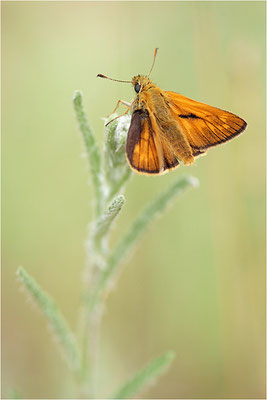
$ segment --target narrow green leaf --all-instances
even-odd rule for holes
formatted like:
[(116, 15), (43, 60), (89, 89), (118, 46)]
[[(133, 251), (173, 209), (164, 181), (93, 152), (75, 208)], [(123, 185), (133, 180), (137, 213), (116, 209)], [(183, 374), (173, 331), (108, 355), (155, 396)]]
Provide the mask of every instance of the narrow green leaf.
[(125, 198), (123, 195), (119, 195), (112, 201), (106, 212), (100, 218), (96, 223), (95, 229), (93, 233), (93, 235), (96, 241), (100, 240), (107, 234), (111, 227), (114, 220), (118, 215), (125, 203)]
[(154, 219), (162, 214), (165, 210), (172, 202), (174, 198), (183, 193), (187, 188), (197, 186), (198, 182), (196, 178), (190, 177), (184, 177), (180, 178), (176, 181), (145, 208), (133, 223), (129, 230), (123, 237), (120, 242), (111, 255), (109, 260), (110, 268), (114, 268), (129, 252), (134, 246), (140, 238), (149, 225)]
[(79, 125), (80, 130), (83, 136), (86, 149), (91, 172), (95, 191), (96, 195), (96, 214), (98, 217), (101, 213), (103, 204), (103, 190), (102, 183), (103, 179), (101, 171), (101, 158), (100, 151), (95, 139), (95, 135), (92, 128), (89, 123), (85, 112), (83, 106), (83, 102), (82, 95), (80, 91), (75, 91), (73, 99), (74, 107)]
[(110, 397), (110, 399), (124, 399), (129, 398), (135, 395), (139, 394), (145, 390), (150, 384), (155, 382), (159, 376), (163, 374), (170, 365), (173, 360), (175, 356), (173, 352), (168, 352), (150, 361), (144, 368), (139, 371), (115, 392)]
[(134, 247), (151, 222), (158, 216), (162, 214), (175, 198), (184, 192), (188, 188), (198, 186), (198, 180), (195, 178), (190, 176), (180, 178), (177, 180), (144, 209), (134, 222), (128, 231), (122, 238), (117, 246), (108, 258), (106, 268), (102, 271), (94, 291), (91, 295), (91, 306), (94, 306), (100, 293), (104, 291), (112, 276), (116, 271), (120, 263)]
[(46, 317), (55, 334), (55, 335), (63, 350), (63, 353), (69, 365), (72, 369), (76, 369), (80, 368), (80, 355), (76, 340), (67, 323), (54, 301), (49, 295), (45, 293), (33, 278), (25, 271), (23, 267), (18, 267), (17, 274), (26, 289)]

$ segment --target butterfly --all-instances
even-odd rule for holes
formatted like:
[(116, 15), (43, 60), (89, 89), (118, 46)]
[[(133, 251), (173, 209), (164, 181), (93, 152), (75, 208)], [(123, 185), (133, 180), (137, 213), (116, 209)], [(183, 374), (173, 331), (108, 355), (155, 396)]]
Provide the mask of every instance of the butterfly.
[(209, 148), (225, 142), (237, 136), (246, 128), (247, 124), (243, 119), (232, 113), (193, 100), (175, 92), (162, 90), (151, 81), (149, 77), (154, 65), (158, 48), (155, 49), (153, 62), (148, 75), (137, 75), (130, 81), (123, 81), (111, 78), (99, 73), (98, 77), (132, 84), (136, 93), (136, 97), (131, 104), (119, 99), (114, 112), (121, 103), (128, 107), (125, 114), (132, 110), (132, 115), (126, 143), (126, 154), (128, 163), (133, 170), (140, 174), (162, 174), (176, 168), (182, 163), (186, 165), (192, 164), (198, 156), (204, 155)]

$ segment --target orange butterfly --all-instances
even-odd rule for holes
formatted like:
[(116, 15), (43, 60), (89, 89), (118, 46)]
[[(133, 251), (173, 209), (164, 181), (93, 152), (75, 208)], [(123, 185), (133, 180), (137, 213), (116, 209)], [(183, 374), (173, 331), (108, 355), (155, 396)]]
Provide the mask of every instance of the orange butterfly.
[(122, 81), (109, 78), (101, 73), (96, 76), (120, 82), (132, 83), (137, 94), (131, 105), (119, 99), (114, 113), (120, 102), (128, 107), (125, 114), (132, 108), (132, 116), (126, 144), (126, 154), (129, 165), (135, 172), (143, 174), (161, 174), (178, 167), (180, 161), (184, 164), (192, 164), (197, 156), (203, 155), (209, 148), (232, 139), (243, 131), (247, 125), (243, 119), (231, 113), (190, 99), (177, 93), (169, 91), (164, 91), (151, 82), (149, 76), (154, 66), (157, 50), (155, 48), (152, 66), (147, 76), (137, 75), (130, 81)]

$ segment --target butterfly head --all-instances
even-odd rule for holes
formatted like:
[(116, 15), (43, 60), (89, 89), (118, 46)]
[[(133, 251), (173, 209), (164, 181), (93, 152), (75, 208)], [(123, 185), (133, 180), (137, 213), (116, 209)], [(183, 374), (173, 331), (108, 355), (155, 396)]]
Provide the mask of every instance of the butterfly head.
[(115, 79), (107, 77), (107, 76), (102, 74), (98, 74), (97, 77), (99, 77), (111, 80), (118, 82), (128, 83), (132, 83), (133, 86), (135, 91), (137, 94), (141, 92), (147, 85), (151, 85), (152, 83), (150, 79), (149, 78), (150, 75), (154, 66), (158, 48), (155, 48), (154, 51), (154, 56), (152, 65), (148, 74), (149, 75), (138, 75), (134, 77), (133, 77), (132, 81), (128, 81)]
[(141, 92), (146, 86), (152, 83), (148, 76), (138, 75), (134, 77), (133, 76), (132, 82), (134, 89), (137, 94)]

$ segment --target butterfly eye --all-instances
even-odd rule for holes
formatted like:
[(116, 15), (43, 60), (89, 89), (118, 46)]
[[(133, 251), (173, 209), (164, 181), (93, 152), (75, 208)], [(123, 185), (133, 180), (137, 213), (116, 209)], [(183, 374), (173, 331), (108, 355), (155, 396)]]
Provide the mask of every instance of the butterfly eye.
[(138, 92), (139, 94), (141, 87), (142, 86), (138, 83), (136, 83), (134, 88), (137, 94)]

